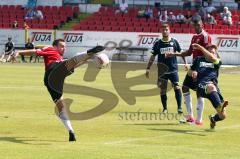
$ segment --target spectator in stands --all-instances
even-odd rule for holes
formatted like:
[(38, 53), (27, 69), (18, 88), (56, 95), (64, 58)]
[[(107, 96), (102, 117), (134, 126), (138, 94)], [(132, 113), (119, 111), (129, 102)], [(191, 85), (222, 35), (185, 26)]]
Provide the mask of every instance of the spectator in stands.
[(35, 17), (35, 13), (33, 9), (30, 8), (27, 12), (25, 16), (25, 19), (33, 19)]
[(18, 27), (18, 22), (15, 20), (13, 23), (12, 28), (13, 28), (17, 29)]
[(44, 18), (43, 15), (42, 11), (40, 10), (35, 10), (35, 18), (41, 20)]
[(23, 27), (25, 29), (30, 29), (30, 28), (24, 20)]
[(168, 21), (168, 19), (167, 10), (163, 11), (161, 14), (160, 12), (159, 21), (162, 23), (167, 23)]
[(183, 9), (191, 9), (191, 0), (184, 0), (183, 5)]
[(170, 12), (168, 18), (168, 22), (172, 24), (176, 22), (176, 16), (172, 13), (174, 12)]
[(190, 10), (188, 10), (186, 16), (185, 14), (186, 22), (186, 23), (190, 23), (191, 22), (192, 14)]
[(119, 10), (116, 11), (116, 13), (120, 13), (119, 12), (123, 13), (127, 13), (128, 11), (128, 3), (124, 0), (121, 1), (123, 2), (119, 3)]
[(238, 4), (238, 10), (240, 10), (240, 0), (236, 0), (236, 1)]
[(213, 3), (209, 2), (207, 7), (205, 7), (206, 12), (211, 14), (212, 13), (216, 11), (216, 8), (211, 4)]
[(221, 13), (220, 14), (224, 24), (231, 25), (232, 25), (232, 15), (228, 8), (229, 7), (224, 7), (224, 11)]
[(194, 4), (196, 9), (198, 9), (202, 7), (202, 0), (194, 0)]
[(146, 18), (147, 19), (153, 18), (153, 9), (149, 6), (148, 6), (145, 11), (144, 15)]
[(215, 19), (212, 15), (208, 13), (207, 16), (206, 23), (209, 24), (215, 24), (213, 25), (217, 24)]
[(202, 21), (205, 21), (207, 17), (207, 13), (205, 9), (201, 6), (198, 11), (198, 13), (201, 17)]
[[(180, 24), (183, 24), (187, 22), (187, 20), (184, 15), (183, 15), (180, 11), (176, 17), (176, 22)], [(190, 19), (191, 19), (191, 18), (190, 17)]]
[(140, 18), (144, 18), (145, 16), (145, 8), (143, 7), (141, 7), (138, 11), (137, 17)]
[(224, 2), (220, 2), (220, 5), (217, 10), (218, 13), (222, 13), (224, 10), (225, 5)]

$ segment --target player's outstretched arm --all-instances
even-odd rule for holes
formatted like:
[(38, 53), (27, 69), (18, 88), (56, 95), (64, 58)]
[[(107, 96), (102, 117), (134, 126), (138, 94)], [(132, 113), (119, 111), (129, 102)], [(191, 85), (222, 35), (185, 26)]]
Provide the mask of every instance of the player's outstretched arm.
[(151, 56), (147, 65), (146, 71), (145, 75), (147, 79), (148, 77), (149, 79), (150, 69), (155, 59), (155, 55), (151, 55)]
[(16, 55), (15, 56), (21, 55), (25, 55), (30, 56), (33, 54), (36, 54), (36, 49), (32, 49), (30, 50), (23, 50), (17, 51)]
[(165, 54), (166, 59), (167, 58), (176, 56), (181, 57), (191, 56), (191, 52), (188, 50), (182, 52), (181, 53), (177, 52), (173, 53), (175, 52), (169, 52)]
[(214, 62), (213, 63), (219, 60), (218, 59), (215, 55), (214, 57), (214, 54), (211, 53), (203, 47), (200, 45), (195, 43), (191, 45), (194, 47), (192, 48), (200, 50), (204, 55), (206, 58), (210, 60), (210, 62)]

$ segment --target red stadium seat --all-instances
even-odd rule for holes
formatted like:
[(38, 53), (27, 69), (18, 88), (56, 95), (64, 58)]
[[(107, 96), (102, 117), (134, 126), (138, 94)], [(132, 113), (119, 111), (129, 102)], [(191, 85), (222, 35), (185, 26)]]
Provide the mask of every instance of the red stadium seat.
[(183, 28), (182, 33), (190, 33), (191, 32), (189, 28)]
[(215, 29), (214, 32), (216, 34), (222, 34), (222, 30), (220, 29)]
[(155, 33), (159, 32), (159, 28), (157, 27), (151, 27), (151, 32), (155, 32)]
[(223, 30), (222, 33), (225, 34), (231, 34), (231, 30)]
[(104, 26), (104, 31), (111, 31), (112, 29), (112, 27), (110, 26)]
[(134, 32), (134, 27), (129, 26), (128, 28), (127, 26), (127, 31), (130, 32)]
[(143, 32), (143, 31), (142, 27), (136, 27), (135, 30), (137, 32)]
[(118, 31), (125, 32), (127, 31), (127, 27), (125, 26), (120, 26), (120, 30)]
[(150, 28), (148, 27), (144, 27), (143, 30), (143, 32), (151, 32)]
[(236, 28), (235, 30), (231, 30), (231, 34), (234, 35), (239, 35), (239, 32)]
[(182, 33), (182, 28), (175, 28), (174, 31), (176, 33)]
[(119, 26), (112, 26), (112, 31), (116, 31), (115, 32), (120, 30)]
[(97, 25), (96, 30), (100, 31), (103, 31), (104, 30), (103, 26), (98, 26)]

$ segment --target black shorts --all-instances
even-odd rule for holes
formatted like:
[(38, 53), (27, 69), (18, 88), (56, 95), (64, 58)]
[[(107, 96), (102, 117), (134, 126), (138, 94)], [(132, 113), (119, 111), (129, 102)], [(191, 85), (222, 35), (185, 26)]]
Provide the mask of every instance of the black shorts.
[[(199, 83), (197, 88), (197, 92), (200, 96), (201, 97), (205, 98), (210, 99), (209, 94), (207, 92), (207, 84), (210, 84), (207, 82), (205, 83)], [(213, 83), (216, 87), (217, 88), (217, 92), (221, 100), (222, 103), (224, 100), (219, 88), (217, 85), (218, 84)], [(213, 105), (214, 108), (216, 108), (219, 106), (215, 106)]]
[(195, 91), (196, 91), (197, 87), (197, 81), (193, 81), (193, 78), (187, 74), (185, 77), (183, 84), (183, 86), (187, 87)]
[(44, 77), (44, 83), (48, 90), (51, 96), (53, 101), (55, 102), (61, 98), (63, 94), (63, 89), (64, 81), (66, 77), (73, 73), (74, 70), (68, 71), (65, 65), (66, 61), (61, 61), (63, 62), (56, 62), (52, 63), (46, 71)]
[(158, 79), (157, 84), (159, 88), (163, 89), (167, 89), (168, 80), (170, 80), (172, 84), (173, 87), (178, 86), (179, 86), (179, 77), (178, 72), (174, 72), (169, 74), (165, 74), (163, 75), (158, 77)]

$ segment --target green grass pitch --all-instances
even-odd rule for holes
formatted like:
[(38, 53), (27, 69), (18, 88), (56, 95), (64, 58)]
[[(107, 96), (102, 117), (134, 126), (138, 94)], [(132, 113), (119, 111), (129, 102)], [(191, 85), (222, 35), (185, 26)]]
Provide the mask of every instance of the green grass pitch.
[[(177, 119), (170, 120), (166, 119), (158, 120), (133, 120), (127, 119), (120, 117), (126, 112), (158, 112), (161, 107), (159, 95), (144, 97), (137, 97), (136, 104), (131, 106), (122, 100), (114, 88), (110, 73), (110, 69), (102, 69), (94, 82), (87, 82), (82, 79), (85, 72), (85, 67), (78, 68), (72, 76), (67, 79), (68, 83), (94, 88), (101, 89), (115, 94), (119, 100), (117, 106), (110, 111), (98, 117), (87, 120), (77, 120), (71, 121), (76, 132), (77, 142), (73, 143), (68, 143), (68, 134), (61, 122), (59, 121), (54, 112), (54, 106), (43, 83), (43, 75), (44, 71), (43, 64), (12, 64), (0, 63), (0, 159), (75, 159), (83, 158), (92, 159), (101, 159), (105, 158), (118, 159), (160, 159), (164, 158), (175, 159), (197, 159), (202, 158), (206, 159), (219, 158), (238, 159), (240, 155), (239, 147), (240, 139), (240, 122), (239, 118), (240, 110), (240, 100), (239, 96), (240, 92), (240, 68), (222, 68), (220, 76), (220, 88), (225, 99), (229, 100), (228, 115), (227, 120), (217, 123), (216, 131), (209, 131), (209, 126), (208, 115), (216, 113), (208, 100), (205, 100), (204, 122), (204, 126), (199, 126), (184, 124), (178, 124)], [(95, 107), (102, 100), (91, 96), (72, 94), (67, 93), (64, 97), (74, 99), (71, 109), (72, 112), (83, 112)], [(168, 104), (170, 113), (176, 113), (176, 102), (174, 98), (174, 90), (168, 93)], [(143, 74), (144, 70), (140, 71), (131, 71), (127, 76), (132, 76)], [(144, 89), (155, 86), (143, 85), (134, 89)], [(180, 79), (183, 80), (185, 73), (180, 67)], [(195, 107), (196, 99), (194, 93), (192, 92), (194, 107), (194, 112), (196, 113)]]

